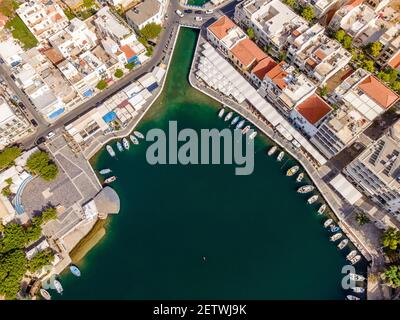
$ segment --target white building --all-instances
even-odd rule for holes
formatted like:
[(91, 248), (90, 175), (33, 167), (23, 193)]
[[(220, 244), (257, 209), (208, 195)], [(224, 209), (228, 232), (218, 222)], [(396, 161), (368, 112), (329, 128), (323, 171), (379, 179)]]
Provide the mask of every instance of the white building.
[(344, 171), (350, 180), (364, 193), (369, 197), (394, 215), (400, 220), (400, 127), (400, 120), (389, 130), (389, 132), (376, 141), (371, 145), (346, 167)]
[(166, 7), (166, 0), (145, 0), (140, 3), (130, 10), (126, 12), (126, 18), (129, 25), (136, 30), (139, 30), (151, 23), (162, 25)]
[(272, 55), (278, 57), (281, 51), (286, 47), (289, 36), (298, 29), (302, 29), (308, 26), (308, 23), (302, 18), (295, 13), (287, 6), (278, 0), (247, 0), (237, 5), (235, 9), (234, 20), (241, 26), (245, 28), (253, 28), (257, 41), (261, 43), (262, 46), (268, 46)]
[(288, 50), (287, 58), (310, 78), (313, 79), (320, 87), (324, 84), (335, 74), (342, 69), (351, 61), (352, 55), (342, 47), (340, 43), (327, 37), (324, 33), (325, 29), (320, 24), (315, 24), (292, 40)]
[(46, 41), (52, 35), (65, 28), (69, 23), (67, 18), (59, 4), (58, 4), (53, 0), (29, 0), (22, 3), (16, 11), (18, 15), (32, 33), (38, 40), (39, 42)]
[(299, 0), (300, 4), (304, 6), (311, 5), (313, 8), (316, 15), (318, 19), (327, 14), (329, 11), (334, 9), (344, 1), (342, 0)]
[(13, 38), (10, 37), (4, 41), (0, 41), (0, 58), (7, 64), (11, 67), (14, 67), (22, 62), (22, 55), (24, 52), (22, 48), (20, 46)]
[(0, 96), (0, 149), (5, 147), (16, 142), (20, 139), (25, 136), (29, 133), (30, 125), (26, 118), (18, 112), (18, 114), (13, 110), (3, 97)]

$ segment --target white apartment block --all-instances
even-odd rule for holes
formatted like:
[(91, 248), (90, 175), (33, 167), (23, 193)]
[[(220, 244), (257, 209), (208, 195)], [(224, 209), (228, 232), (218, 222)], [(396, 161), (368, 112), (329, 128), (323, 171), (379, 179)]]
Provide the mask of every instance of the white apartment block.
[(4, 62), (5, 63), (11, 67), (15, 67), (16, 66), (22, 62), (22, 56), (24, 52), (24, 51), (18, 43), (11, 37), (10, 37), (4, 41), (0, 41), (0, 57)]
[(289, 36), (296, 30), (305, 28), (309, 25), (306, 21), (295, 13), (287, 6), (278, 0), (247, 0), (237, 5), (235, 9), (234, 20), (241, 26), (245, 28), (250, 27), (254, 29), (256, 40), (263, 46), (268, 46), (272, 55), (278, 57), (280, 52), (286, 47)]
[(395, 69), (399, 68), (400, 64), (400, 24), (397, 24), (391, 28), (384, 33), (379, 39), (379, 41), (382, 45), (382, 49), (379, 56), (377, 57), (376, 62), (380, 67), (388, 66)]
[(284, 115), (289, 116), (294, 107), (301, 103), (313, 94), (316, 90), (316, 86), (303, 74), (296, 72), (294, 67), (289, 65), (285, 62), (281, 62), (266, 73), (258, 91), (263, 97), (271, 101)]
[(336, 7), (342, 3), (343, 3), (343, 0), (300, 0), (299, 3), (303, 6), (311, 5), (314, 9), (317, 18), (320, 18)]
[(320, 86), (324, 85), (331, 77), (346, 66), (351, 61), (352, 55), (342, 47), (340, 43), (331, 39), (324, 34), (325, 28), (318, 24), (316, 24), (290, 41), (291, 43), (288, 49), (287, 57), (293, 64), (305, 73), (308, 77), (312, 79)]
[(120, 46), (127, 45), (131, 44), (137, 40), (137, 38), (133, 30), (123, 21), (121, 17), (118, 17), (110, 11), (110, 8), (106, 6), (101, 8), (96, 14), (96, 19), (95, 17), (94, 23), (104, 38), (109, 37), (114, 41)]
[(392, 126), (388, 133), (383, 136), (372, 144), (345, 168), (344, 172), (357, 188), (400, 220), (400, 120)]
[(16, 142), (21, 138), (28, 134), (28, 132), (30, 125), (26, 118), (21, 114), (14, 111), (2, 96), (0, 96), (0, 149), (2, 149), (8, 145), (12, 144)]
[(162, 24), (166, 8), (166, 0), (145, 0), (140, 3), (130, 10), (126, 12), (126, 18), (129, 25), (136, 30), (139, 30), (151, 23)]
[(55, 48), (61, 53), (64, 58), (67, 58), (73, 55), (75, 56), (78, 55), (84, 51), (90, 50), (96, 46), (97, 41), (97, 37), (95, 33), (89, 29), (85, 22), (77, 18), (73, 18), (70, 22), (69, 26), (50, 37), (49, 41), (53, 48)]
[(45, 41), (52, 35), (65, 28), (69, 24), (68, 20), (59, 4), (58, 4), (53, 0), (30, 0), (22, 3), (16, 11), (18, 15), (32, 33), (38, 40), (40, 42)]

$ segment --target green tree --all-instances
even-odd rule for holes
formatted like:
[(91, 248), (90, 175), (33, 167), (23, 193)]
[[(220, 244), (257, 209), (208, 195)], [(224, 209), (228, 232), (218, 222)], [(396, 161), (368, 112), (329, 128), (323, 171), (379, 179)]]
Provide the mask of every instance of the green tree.
[(152, 56), (153, 52), (153, 47), (152, 46), (148, 46), (147, 49), (146, 56), (150, 56), (148, 57)]
[(285, 0), (285, 4), (294, 9), (297, 7), (297, 3), (296, 0)]
[(398, 69), (391, 69), (389, 70), (388, 71), (389, 78), (388, 82), (392, 83), (398, 80), (398, 77), (399, 73)]
[(123, 70), (119, 69), (116, 69), (115, 73), (114, 74), (115, 77), (117, 78), (121, 78), (124, 74)]
[(361, 212), (358, 212), (355, 219), (357, 223), (361, 226), (370, 222), (370, 220), (365, 213)]
[(391, 88), (396, 91), (400, 91), (400, 81), (396, 81), (391, 84)]
[(43, 267), (52, 263), (54, 259), (54, 255), (50, 249), (46, 249), (36, 254), (32, 259), (28, 261), (28, 268), (31, 272), (35, 272), (43, 268)]
[(345, 35), (343, 38), (343, 47), (346, 49), (350, 49), (352, 45), (352, 39), (349, 35)]
[(131, 62), (132, 63), (127, 63), (125, 66), (126, 69), (131, 70), (135, 67), (135, 64)]
[(327, 96), (328, 92), (328, 88), (325, 84), (320, 90), (320, 95), (323, 96)]
[(377, 77), (382, 80), (386, 82), (389, 82), (390, 80), (390, 75), (387, 73), (381, 70), (381, 71), (378, 72)]
[(46, 152), (42, 151), (38, 151), (33, 154), (28, 158), (27, 163), (27, 167), (31, 172), (40, 176), (45, 180), (48, 181), (55, 179), (58, 174), (58, 167), (50, 160), (49, 156)]
[(8, 178), (4, 181), (8, 184), (6, 185), (11, 185), (13, 182), (12, 178), (10, 178), (12, 177)]
[(50, 208), (46, 208), (43, 212), (42, 210), (41, 217), (42, 223), (45, 223), (51, 220), (53, 220), (57, 219), (57, 210), (53, 207), (48, 207)]
[(278, 56), (279, 61), (283, 61), (286, 60), (287, 56), (285, 52), (281, 51), (279, 54), (279, 58)]
[(16, 299), (16, 296), (20, 289), (20, 283), (24, 274), (26, 271), (27, 261), (23, 249), (16, 250), (10, 251), (4, 254), (0, 255), (0, 295), (4, 295), (8, 299)]
[(383, 246), (390, 249), (391, 250), (397, 250), (400, 246), (400, 232), (394, 228), (391, 228), (391, 227), (387, 229), (382, 236), (381, 241)]
[(162, 29), (161, 25), (154, 23), (149, 23), (139, 31), (142, 36), (146, 39), (148, 40), (157, 38), (160, 33)]
[(375, 71), (374, 62), (371, 60), (364, 60), (362, 65), (362, 69), (363, 68), (368, 71), (372, 73)]
[(344, 30), (341, 29), (339, 30), (335, 33), (335, 38), (338, 42), (342, 43), (344, 39), (344, 37), (346, 34)]
[(3, 188), (1, 192), (3, 196), (8, 197), (12, 194), (11, 189), (10, 191), (10, 186), (7, 186)]
[(382, 279), (384, 280), (387, 285), (393, 288), (397, 288), (400, 287), (400, 267), (396, 265), (394, 265), (384, 270), (384, 271), (381, 275)]
[(382, 49), (382, 44), (378, 41), (374, 42), (372, 42), (369, 47), (369, 51), (372, 56), (374, 57), (378, 57)]
[(83, 0), (83, 4), (87, 9), (88, 7), (88, 9), (93, 7), (95, 5), (95, 1), (93, 0)]
[(51, 181), (55, 179), (57, 177), (59, 170), (58, 172), (58, 168), (54, 163), (50, 163), (42, 169), (40, 173), (40, 175), (43, 179), (47, 181)]
[(0, 170), (2, 170), (11, 166), (12, 164), (13, 166), (14, 161), (21, 153), (21, 149), (20, 149), (17, 147), (9, 147), (0, 153)]
[(248, 28), (246, 31), (247, 34), (249, 38), (253, 40), (255, 37), (254, 29), (252, 28)]
[(107, 88), (108, 85), (107, 82), (103, 79), (101, 80), (97, 83), (96, 88), (100, 90), (105, 90), (103, 89)]
[(304, 19), (310, 22), (315, 18), (315, 12), (313, 7), (309, 5), (303, 9), (301, 14)]

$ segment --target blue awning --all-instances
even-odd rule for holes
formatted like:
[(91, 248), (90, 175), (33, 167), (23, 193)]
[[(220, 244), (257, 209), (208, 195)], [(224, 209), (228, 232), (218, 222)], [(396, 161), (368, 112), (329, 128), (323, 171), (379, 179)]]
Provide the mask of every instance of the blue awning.
[(158, 86), (158, 85), (156, 82), (147, 87), (147, 89), (151, 92), (155, 90)]
[(129, 60), (128, 58), (128, 63), (130, 63), (135, 62), (135, 64), (138, 59), (138, 57), (136, 56), (131, 57)]
[(83, 93), (84, 98), (85, 97), (89, 97), (93, 95), (93, 90), (91, 89), (88, 90)]
[(55, 111), (49, 115), (48, 116), (49, 119), (53, 119), (57, 117), (65, 111), (65, 110), (64, 106), (63, 108), (61, 108)]
[(117, 117), (116, 113), (114, 111), (110, 111), (112, 112), (109, 112), (105, 115), (102, 117), (105, 122), (108, 123), (116, 119)]

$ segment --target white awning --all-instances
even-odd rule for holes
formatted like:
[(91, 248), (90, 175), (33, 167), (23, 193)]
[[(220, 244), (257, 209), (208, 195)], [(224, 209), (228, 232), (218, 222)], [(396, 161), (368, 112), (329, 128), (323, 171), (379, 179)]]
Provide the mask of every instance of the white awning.
[(338, 174), (337, 176), (330, 181), (330, 183), (336, 191), (340, 194), (351, 204), (355, 204), (358, 200), (362, 198), (362, 195), (342, 174)]

